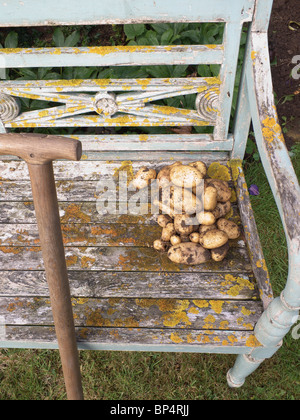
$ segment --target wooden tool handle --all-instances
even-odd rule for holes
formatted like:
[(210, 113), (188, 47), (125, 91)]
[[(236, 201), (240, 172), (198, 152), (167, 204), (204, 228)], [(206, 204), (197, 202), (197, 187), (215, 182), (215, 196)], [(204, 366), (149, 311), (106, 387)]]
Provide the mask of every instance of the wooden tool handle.
[(44, 263), (49, 290), (51, 303), (57, 339), (59, 347), (67, 392), (68, 400), (83, 400), (83, 395), (79, 361), (77, 347), (68, 277), (58, 206), (52, 162), (40, 165), (28, 164), (31, 181), (36, 216), (38, 225)]
[(20, 157), (29, 164), (45, 164), (57, 159), (64, 159), (76, 161), (80, 160), (82, 153), (82, 149), (81, 142), (77, 140), (58, 136), (39, 134), (18, 134), (13, 133), (9, 134), (0, 134), (0, 155), (11, 155)]

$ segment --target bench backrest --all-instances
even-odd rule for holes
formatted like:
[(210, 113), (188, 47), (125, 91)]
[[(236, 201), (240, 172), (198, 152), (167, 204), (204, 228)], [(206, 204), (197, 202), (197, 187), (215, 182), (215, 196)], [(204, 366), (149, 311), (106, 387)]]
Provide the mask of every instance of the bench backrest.
[[(193, 134), (183, 134), (185, 130), (161, 136), (158, 142), (156, 136), (127, 135), (119, 144), (122, 150), (140, 149), (138, 139), (147, 142), (147, 150), (201, 150), (232, 150), (233, 139), (229, 132), (230, 121), (243, 26), (247, 22), (254, 22), (258, 30), (267, 28), (272, 0), (154, 0), (111, 0), (107, 1), (87, 0), (83, 1), (65, 0), (11, 0), (0, 3), (0, 27), (74, 25), (153, 23), (215, 22), (224, 25), (223, 43), (215, 45), (144, 45), (81, 47), (6, 49), (0, 50), (0, 68), (107, 66), (220, 65), (220, 71), (216, 77), (183, 77), (129, 79), (125, 77), (117, 79), (55, 80), (28, 81), (22, 80), (0, 82), (0, 98), (2, 109), (0, 124), (0, 133), (11, 128), (60, 127), (214, 127), (213, 134), (202, 134), (199, 129)], [(17, 97), (36, 99), (57, 103), (56, 107), (20, 114)], [(177, 106), (159, 106), (156, 101), (190, 95), (195, 104), (188, 109)]]

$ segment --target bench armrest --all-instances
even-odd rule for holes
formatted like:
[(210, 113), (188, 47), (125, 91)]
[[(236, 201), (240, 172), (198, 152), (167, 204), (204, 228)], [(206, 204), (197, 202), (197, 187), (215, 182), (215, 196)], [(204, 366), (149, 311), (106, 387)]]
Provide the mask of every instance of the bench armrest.
[(247, 63), (246, 72), (250, 109), (257, 145), (265, 171), (276, 201), (283, 224), (286, 236), (289, 256), (289, 274), (287, 284), (283, 294), (284, 299), (291, 308), (300, 307), (300, 186), (287, 150), (283, 134), (279, 122), (274, 99), (270, 65), (267, 33), (250, 32), (250, 48), (247, 54)]

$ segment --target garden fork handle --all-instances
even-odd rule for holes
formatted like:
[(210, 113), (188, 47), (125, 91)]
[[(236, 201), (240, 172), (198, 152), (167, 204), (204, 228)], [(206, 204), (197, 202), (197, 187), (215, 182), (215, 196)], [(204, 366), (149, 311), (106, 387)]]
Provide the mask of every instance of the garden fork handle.
[(76, 140), (60, 137), (26, 134), (2, 134), (0, 138), (0, 154), (16, 155), (27, 161), (31, 182), (33, 198), (47, 280), (48, 284), (56, 334), (58, 342), (67, 392), (68, 400), (83, 400), (83, 395), (79, 361), (68, 277), (60, 220), (52, 160), (61, 159), (79, 160), (82, 152), (81, 143)]

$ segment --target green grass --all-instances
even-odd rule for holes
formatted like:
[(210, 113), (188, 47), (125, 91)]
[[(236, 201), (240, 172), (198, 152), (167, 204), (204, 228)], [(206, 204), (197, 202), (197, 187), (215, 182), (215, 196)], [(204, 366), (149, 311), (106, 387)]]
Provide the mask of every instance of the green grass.
[[(278, 353), (270, 359), (265, 361), (257, 371), (248, 378), (244, 387), (238, 390), (229, 389), (226, 382), (226, 373), (234, 364), (235, 356), (228, 355), (155, 353), (109, 352), (81, 351), (80, 356), (84, 389), (86, 399), (115, 400), (135, 399), (140, 400), (258, 400), (298, 400), (300, 396), (300, 354), (299, 343), (289, 334), (285, 340), (284, 345)], [(27, 400), (65, 399), (66, 396), (58, 351), (32, 350), (14, 350), (0, 350), (0, 400)], [(260, 196), (251, 198), (266, 259), (268, 265), (275, 294), (278, 295), (282, 289), (287, 275), (287, 256), (285, 240), (276, 206), (260, 162), (247, 163), (246, 174), (248, 184), (258, 184), (260, 191)], [(297, 175), (300, 179), (300, 145), (294, 151), (293, 161)]]

